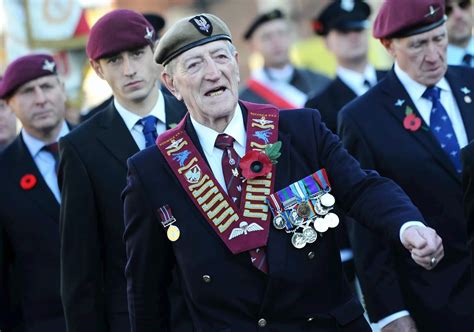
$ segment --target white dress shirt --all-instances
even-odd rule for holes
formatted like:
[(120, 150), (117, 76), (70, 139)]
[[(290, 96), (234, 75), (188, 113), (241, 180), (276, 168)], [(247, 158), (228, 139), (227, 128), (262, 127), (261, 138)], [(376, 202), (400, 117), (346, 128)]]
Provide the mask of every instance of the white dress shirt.
[[(469, 43), (466, 48), (461, 48), (457, 46), (450, 44), (448, 44), (447, 53), (447, 61), (449, 65), (463, 65), (463, 61), (462, 61), (465, 54), (468, 53), (474, 56), (474, 37), (472, 37)], [(472, 60), (471, 63), (474, 63), (474, 60)]]
[[(217, 137), (220, 133), (199, 123), (191, 116), (191, 121), (195, 130), (207, 160), (216, 179), (222, 188), (227, 192), (227, 191), (222, 168), (222, 160), (223, 150), (219, 149), (214, 146)], [(242, 111), (237, 103), (233, 118), (222, 133), (229, 135), (235, 139), (234, 146), (233, 146), (237, 154), (241, 157), (245, 154), (246, 142), (246, 132), (243, 119)]]
[(364, 83), (366, 79), (373, 87), (377, 82), (377, 77), (375, 68), (373, 66), (368, 64), (365, 69), (363, 73), (359, 72), (339, 66), (336, 70), (337, 76), (358, 96), (362, 95), (370, 89)]
[[(145, 138), (143, 134), (143, 128), (142, 124), (136, 122), (144, 118), (128, 110), (119, 103), (117, 99), (114, 98), (114, 105), (120, 115), (125, 123), (126, 127), (130, 132), (139, 149), (142, 150), (146, 147), (146, 142)], [(159, 91), (158, 99), (156, 103), (150, 112), (147, 116), (151, 115), (155, 116), (158, 120), (156, 127), (158, 135), (166, 131), (166, 122), (165, 107), (164, 98), (161, 91)]]
[[(444, 77), (435, 86), (441, 89), (440, 99), (452, 123), (454, 131), (458, 141), (460, 148), (462, 148), (467, 145), (468, 141), (461, 114), (451, 89), (446, 79)], [(427, 87), (415, 81), (395, 63), (395, 73), (406, 90), (423, 119), (428, 126), (430, 125), (430, 117), (432, 106), (432, 102), (422, 96)]]
[[(56, 162), (52, 154), (41, 149), (47, 144), (42, 141), (32, 136), (22, 129), (21, 134), (26, 146), (28, 149), (40, 173), (53, 194), (60, 204), (61, 200), (60, 192), (57, 179), (56, 168)], [(56, 140), (56, 142), (62, 137), (69, 133), (69, 129), (67, 124), (64, 121), (63, 124)]]

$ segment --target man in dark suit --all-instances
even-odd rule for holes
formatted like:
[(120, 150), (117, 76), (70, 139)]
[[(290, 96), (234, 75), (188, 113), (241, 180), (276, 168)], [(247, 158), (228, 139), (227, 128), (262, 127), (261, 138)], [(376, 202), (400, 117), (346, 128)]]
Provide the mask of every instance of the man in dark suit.
[(253, 102), (272, 104), (280, 108), (302, 107), (306, 101), (308, 96), (322, 91), (330, 82), (329, 78), (321, 74), (301, 68), (294, 67), (289, 61), (289, 48), (291, 44), (291, 37), (290, 28), (283, 13), (276, 9), (257, 16), (250, 25), (244, 34), (244, 38), (251, 45), (253, 52), (260, 54), (263, 59), (263, 67), (253, 71), (250, 78), (240, 93), (240, 99)]
[[(394, 246), (401, 247), (400, 241), (410, 250), (416, 262), (430, 270), (443, 255), (440, 239), (432, 229), (419, 225), (410, 226), (404, 221), (421, 219), (421, 215), (399, 188), (389, 180), (364, 172), (320, 120), (319, 113), (312, 110), (280, 111), (273, 106), (238, 102), (238, 55), (232, 43), (230, 32), (223, 21), (210, 13), (180, 19), (163, 36), (155, 53), (155, 61), (165, 66), (162, 78), (167, 88), (186, 104), (189, 114), (177, 127), (160, 136), (155, 145), (129, 158), (129, 175), (124, 195), (127, 288), (132, 331), (287, 331), (370, 331), (361, 306), (351, 292), (342, 272), (339, 254), (332, 229), (337, 225), (337, 216), (325, 209), (333, 204), (334, 197), (328, 194), (332, 184), (332, 193), (360, 220), (390, 237)], [(267, 199), (271, 204), (275, 217), (272, 227)]]
[(8, 105), (22, 124), (23, 128), (20, 134), (0, 155), (0, 180), (1, 184), (0, 199), (0, 331), (59, 332), (66, 330), (59, 290), (59, 278), (60, 268), (59, 251), (60, 247), (58, 226), (60, 195), (56, 176), (57, 140), (70, 131), (65, 121), (66, 105), (66, 96), (64, 84), (57, 75), (55, 62), (51, 56), (44, 54), (36, 54), (21, 57), (12, 62), (7, 68), (3, 79), (0, 84), (0, 99), (5, 99)]
[(456, 331), (471, 332), (474, 325), (474, 285), (471, 281), (470, 272), (471, 261), (467, 247), (466, 220), (463, 214), (462, 200), (460, 150), (474, 135), (474, 115), (472, 108), (474, 86), (473, 73), (470, 68), (448, 67), (446, 61), (447, 36), (444, 12), (444, 0), (385, 1), (374, 23), (374, 36), (379, 39), (395, 60), (394, 67), (379, 84), (349, 104), (340, 112), (339, 133), (344, 145), (360, 162), (362, 167), (375, 170), (399, 184), (422, 212), (428, 225), (436, 230), (445, 241), (446, 256), (439, 266), (429, 273), (413, 265), (409, 255), (388, 245), (377, 236), (357, 224), (353, 223), (353, 246), (356, 264), (370, 319), (383, 325), (382, 331), (405, 331), (410, 328), (428, 332), (447, 331), (455, 327)]
[(472, 277), (474, 280), (474, 142), (470, 141), (472, 142), (462, 149), (463, 175), (464, 206), (465, 215), (467, 219), (467, 226), (468, 238), (471, 254), (472, 263), (471, 264)]
[[(4, 149), (14, 140), (17, 135), (17, 120), (13, 112), (9, 108), (4, 99), (0, 99), (0, 152)], [(2, 78), (0, 75), (0, 85)]]
[(126, 159), (142, 149), (153, 144), (157, 134), (161, 134), (174, 123), (179, 122), (185, 111), (184, 106), (173, 97), (161, 93), (157, 86), (158, 67), (153, 61), (152, 46), (155, 40), (154, 30), (141, 14), (127, 10), (115, 10), (102, 17), (92, 28), (86, 50), (92, 66), (97, 74), (109, 84), (114, 94), (114, 100), (107, 108), (80, 126), (76, 132), (60, 141), (61, 159), (59, 173), (63, 203), (60, 216), (61, 242), (61, 293), (69, 332), (84, 331), (129, 331), (130, 327), (127, 308), (126, 281), (124, 277), (125, 259), (125, 249), (122, 241), (123, 227), (123, 213), (120, 195), (126, 183)]

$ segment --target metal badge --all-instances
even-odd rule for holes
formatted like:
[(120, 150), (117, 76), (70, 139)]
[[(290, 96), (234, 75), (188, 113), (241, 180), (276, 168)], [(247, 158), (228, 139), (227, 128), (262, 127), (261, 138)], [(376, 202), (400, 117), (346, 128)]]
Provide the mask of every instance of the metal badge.
[(285, 228), (286, 223), (285, 220), (281, 214), (279, 214), (274, 218), (273, 219), (273, 223), (275, 228), (280, 230)]
[(304, 219), (303, 219), (298, 215), (297, 211), (293, 209), (290, 213), (290, 221), (293, 225), (298, 226), (302, 225), (304, 221)]
[(334, 196), (329, 193), (324, 193), (319, 199), (321, 206), (326, 209), (331, 208), (334, 206), (335, 202), (335, 200)]
[(303, 229), (303, 235), (307, 243), (314, 243), (317, 239), (317, 233), (312, 227), (308, 226)]
[(308, 204), (307, 202), (302, 202), (298, 205), (297, 212), (298, 216), (302, 218), (303, 219), (308, 219), (311, 214), (311, 209)]
[(303, 248), (306, 244), (306, 241), (303, 235), (303, 234), (294, 232), (292, 237), (291, 240), (292, 244), (295, 248), (299, 249)]
[(337, 227), (339, 223), (339, 217), (334, 213), (328, 213), (324, 218), (325, 221), (328, 227), (333, 228)]
[(316, 218), (313, 225), (316, 231), (320, 233), (323, 233), (327, 231), (328, 230), (328, 226), (326, 220), (323, 218)]
[(170, 241), (174, 242), (178, 240), (180, 236), (180, 231), (178, 227), (172, 224), (172, 225), (169, 226), (167, 230), (167, 236)]

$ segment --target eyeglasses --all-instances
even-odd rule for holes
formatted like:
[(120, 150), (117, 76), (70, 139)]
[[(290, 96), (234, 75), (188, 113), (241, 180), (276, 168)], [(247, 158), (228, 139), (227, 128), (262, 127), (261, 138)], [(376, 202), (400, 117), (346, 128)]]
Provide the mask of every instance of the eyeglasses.
[(446, 5), (445, 12), (448, 17), (452, 12), (455, 3), (460, 9), (464, 10), (468, 9), (471, 5), (471, 0), (462, 0), (460, 1), (448, 3)]

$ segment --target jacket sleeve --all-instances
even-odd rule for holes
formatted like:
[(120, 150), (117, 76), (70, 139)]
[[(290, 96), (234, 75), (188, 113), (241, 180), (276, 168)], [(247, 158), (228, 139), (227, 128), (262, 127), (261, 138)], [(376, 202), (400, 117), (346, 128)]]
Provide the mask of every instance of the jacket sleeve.
[[(372, 232), (360, 223), (355, 222), (348, 224), (350, 241), (353, 247), (354, 259), (356, 269), (364, 296), (366, 307), (369, 317), (372, 322), (377, 322), (386, 317), (399, 311), (406, 310), (405, 302), (400, 287), (398, 276), (395, 270), (394, 256), (397, 250), (405, 250), (404, 248), (396, 247), (385, 241)], [(356, 122), (351, 118), (350, 114), (345, 113), (341, 113), (339, 124), (339, 135), (345, 148), (358, 160), (363, 168), (370, 169), (376, 169), (375, 158), (371, 155), (371, 150), (359, 129)], [(420, 219), (410, 219), (413, 220), (422, 220)]]
[(465, 213), (467, 220), (467, 224), (468, 244), (470, 245), (471, 253), (473, 258), (472, 271), (472, 275), (474, 279), (474, 143), (471, 143), (462, 150), (463, 172), (464, 207)]
[(127, 261), (125, 273), (127, 281), (127, 291), (129, 311), (132, 332), (170, 331), (170, 301), (167, 295), (167, 290), (171, 280), (171, 272), (175, 263), (171, 245), (164, 232), (149, 200), (151, 193), (146, 193), (140, 176), (134, 164), (133, 159), (129, 159), (128, 164), (129, 169), (126, 187), (122, 195), (124, 203), (124, 216), (125, 226), (124, 239), (127, 255)]
[(100, 227), (97, 208), (95, 204), (92, 184), (87, 171), (76, 148), (67, 137), (63, 137), (60, 142), (60, 162), (58, 172), (58, 180), (61, 191), (60, 227), (61, 247), (60, 251), (61, 277), (61, 295), (68, 332), (81, 332), (85, 331), (92, 332), (107, 331), (105, 320), (101, 248), (99, 234)]

